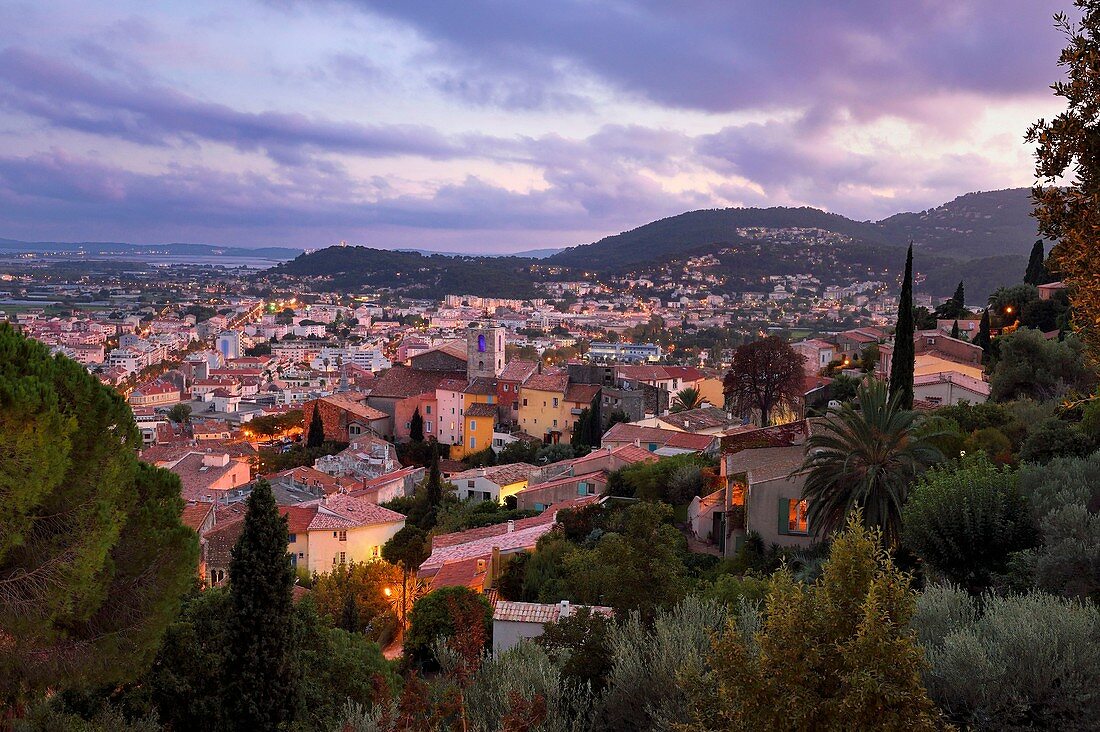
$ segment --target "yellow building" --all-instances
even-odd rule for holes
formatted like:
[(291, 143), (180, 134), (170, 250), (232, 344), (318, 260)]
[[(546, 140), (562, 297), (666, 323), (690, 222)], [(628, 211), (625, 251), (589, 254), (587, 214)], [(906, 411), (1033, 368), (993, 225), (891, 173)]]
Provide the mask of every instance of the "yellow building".
[(569, 416), (569, 410), (565, 408), (565, 398), (568, 387), (568, 375), (564, 373), (546, 373), (532, 375), (520, 388), (519, 425), (523, 431), (548, 443), (568, 442), (566, 422)]
[(471, 380), (462, 392), (462, 407), (461, 414), (463, 422), (461, 444), (456, 443), (450, 454), (451, 459), (460, 459), (465, 456), (485, 449), (491, 446), (493, 433), (496, 425), (497, 407), (496, 380), (485, 377), (479, 377)]

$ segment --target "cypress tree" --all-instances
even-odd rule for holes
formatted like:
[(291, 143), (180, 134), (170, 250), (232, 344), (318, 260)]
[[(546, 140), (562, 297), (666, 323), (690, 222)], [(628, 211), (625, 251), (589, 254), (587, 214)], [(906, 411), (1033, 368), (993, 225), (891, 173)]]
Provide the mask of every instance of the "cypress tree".
[(953, 338), (959, 338), (960, 334), (960, 330), (958, 320), (954, 320), (950, 335)]
[(955, 302), (956, 308), (959, 312), (965, 309), (965, 299), (964, 282), (960, 281), (957, 286), (955, 293), (951, 299)]
[(902, 409), (913, 409), (913, 390), (915, 363), (913, 306), (912, 293), (912, 266), (913, 248), (911, 242), (908, 249), (901, 293), (899, 300), (897, 324), (895, 329), (894, 346), (889, 385), (890, 398), (899, 397)]
[(990, 327), (990, 319), (989, 310), (985, 309), (980, 322), (979, 330), (974, 340), (974, 344), (983, 349), (983, 357), (987, 356), (991, 340)]
[(423, 442), (424, 438), (424, 421), (419, 409), (417, 406), (410, 420), (410, 439), (415, 442)]
[(227, 646), (223, 672), (226, 679), (224, 705), (231, 730), (276, 730), (293, 721), (298, 687), (297, 668), (293, 660), (293, 599), (294, 570), (287, 549), (288, 533), (286, 519), (280, 515), (270, 485), (263, 479), (257, 481), (249, 498), (242, 534), (233, 550), (230, 565), (230, 613), (227, 619)]
[(1045, 284), (1049, 279), (1045, 266), (1045, 256), (1043, 242), (1042, 240), (1036, 240), (1031, 251), (1024, 279), (1025, 283), (1035, 285)]
[(429, 473), (426, 485), (426, 496), (428, 504), (433, 509), (441, 503), (443, 494), (442, 478), (439, 463), (439, 451), (438, 444), (433, 444)]
[(325, 441), (324, 428), (322, 419), (320, 413), (319, 405), (315, 403), (308, 429), (306, 447), (313, 448), (321, 447)]

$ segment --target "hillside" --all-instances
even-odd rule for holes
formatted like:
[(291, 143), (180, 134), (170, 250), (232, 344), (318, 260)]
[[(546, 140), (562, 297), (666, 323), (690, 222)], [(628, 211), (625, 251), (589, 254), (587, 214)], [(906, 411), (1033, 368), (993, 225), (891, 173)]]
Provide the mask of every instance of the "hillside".
[(816, 228), (851, 237), (854, 243), (872, 246), (893, 245), (901, 246), (912, 239), (919, 251), (963, 259), (1013, 254), (1026, 255), (1036, 237), (1035, 221), (1030, 217), (1029, 189), (1010, 189), (1002, 191), (969, 193), (934, 209), (917, 213), (900, 213), (878, 222), (860, 222), (812, 208), (737, 208), (694, 211), (659, 220), (590, 244), (569, 248), (544, 260), (551, 264), (607, 271), (626, 271), (643, 264), (662, 262), (741, 241), (737, 228), (760, 227), (776, 229), (795, 228)]
[(816, 228), (843, 234), (867, 243), (883, 243), (883, 232), (872, 224), (858, 222), (813, 208), (735, 208), (692, 211), (656, 221), (624, 233), (607, 237), (591, 244), (569, 248), (546, 259), (547, 263), (565, 266), (614, 271), (624, 270), (640, 264), (667, 260), (717, 245), (728, 245), (742, 240), (735, 230), (748, 227), (783, 228)]
[(337, 288), (352, 290), (360, 288), (383, 287), (398, 289), (413, 297), (439, 298), (448, 294), (475, 294), (480, 296), (524, 299), (534, 296), (532, 266), (535, 260), (515, 257), (468, 257), (437, 254), (426, 256), (418, 252), (383, 250), (357, 246), (335, 246), (302, 255), (264, 272), (262, 276), (275, 282), (302, 277), (318, 278)]
[(1027, 255), (1038, 236), (1036, 222), (1030, 215), (1032, 208), (1029, 189), (1022, 188), (987, 192), (969, 193), (933, 209), (918, 213), (900, 213), (876, 223), (885, 239), (896, 241), (912, 240), (923, 250), (948, 256), (972, 258), (1002, 255)]
[(664, 264), (679, 263), (696, 254), (721, 254), (721, 272), (733, 287), (755, 288), (770, 274), (809, 271), (824, 277), (852, 281), (857, 271), (890, 275), (903, 263), (902, 247), (911, 239), (916, 243), (917, 269), (927, 276), (926, 288), (937, 295), (950, 296), (961, 274), (975, 296), (1020, 278), (1035, 234), (1027, 188), (967, 194), (929, 211), (897, 214), (878, 222), (861, 222), (812, 208), (761, 208), (697, 210), (662, 219), (594, 243), (562, 250), (546, 258), (467, 256), (373, 249), (364, 247), (331, 247), (302, 255), (262, 274), (274, 281), (313, 277), (339, 288), (390, 287), (416, 297), (437, 298), (451, 293), (527, 299), (535, 295), (535, 282), (548, 275), (547, 266), (573, 270), (554, 277), (584, 278), (584, 272), (600, 275), (629, 273), (652, 274)]

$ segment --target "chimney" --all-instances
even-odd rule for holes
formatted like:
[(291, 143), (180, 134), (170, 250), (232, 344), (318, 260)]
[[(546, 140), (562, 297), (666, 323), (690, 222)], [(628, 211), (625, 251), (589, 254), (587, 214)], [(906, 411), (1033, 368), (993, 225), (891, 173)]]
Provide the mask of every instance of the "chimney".
[(513, 520), (508, 520), (507, 525), (507, 533), (513, 533), (515, 530), (515, 521)]
[(559, 604), (559, 615), (558, 617), (559, 621), (566, 618), (570, 617), (571, 611), (570, 604), (568, 600), (562, 600)]
[(202, 461), (204, 466), (213, 467), (226, 467), (229, 463), (229, 456), (226, 452), (219, 454), (205, 454)]

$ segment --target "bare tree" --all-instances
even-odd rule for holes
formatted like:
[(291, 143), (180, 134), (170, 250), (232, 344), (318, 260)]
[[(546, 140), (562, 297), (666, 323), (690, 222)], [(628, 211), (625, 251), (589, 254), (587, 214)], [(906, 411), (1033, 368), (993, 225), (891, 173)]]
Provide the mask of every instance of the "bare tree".
[(803, 397), (803, 358), (782, 338), (770, 337), (765, 339), (745, 344), (737, 348), (733, 356), (731, 367), (724, 380), (724, 390), (727, 400), (742, 414), (758, 411), (762, 427), (769, 424), (774, 409), (778, 407), (795, 407)]

